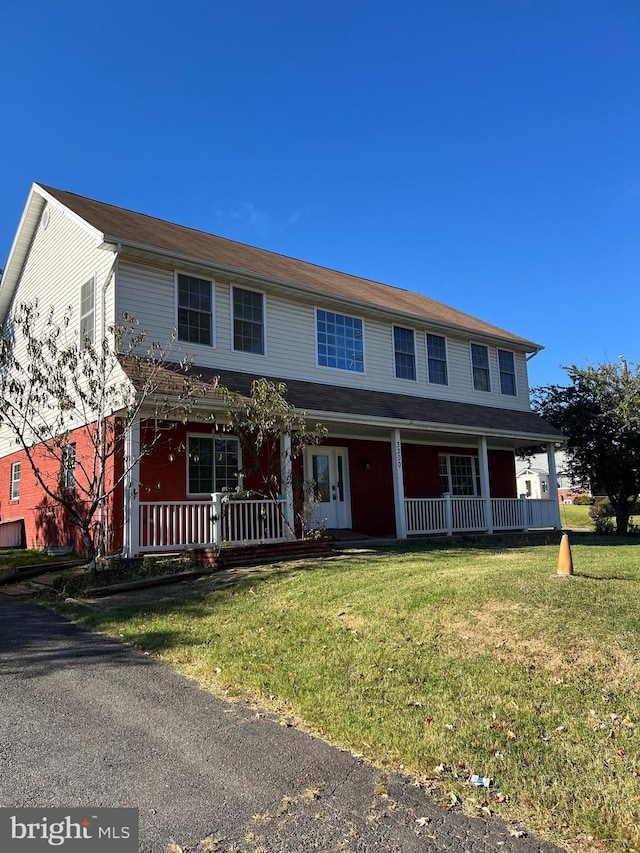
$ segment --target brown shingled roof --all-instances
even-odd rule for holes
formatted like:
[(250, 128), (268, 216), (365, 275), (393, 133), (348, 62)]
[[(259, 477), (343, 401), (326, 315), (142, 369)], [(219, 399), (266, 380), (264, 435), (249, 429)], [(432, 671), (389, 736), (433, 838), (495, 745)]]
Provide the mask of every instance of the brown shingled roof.
[(40, 184), (44, 190), (103, 234), (109, 241), (134, 244), (187, 256), (204, 262), (254, 274), (269, 279), (305, 287), (317, 291), (343, 297), (381, 309), (412, 315), (426, 323), (430, 322), (502, 339), (529, 352), (541, 349), (539, 345), (423, 295), (315, 265), (183, 226)]
[[(392, 393), (350, 388), (303, 381), (271, 379), (274, 381), (283, 381), (287, 388), (287, 399), (298, 409), (311, 412), (370, 417), (374, 419), (388, 419), (401, 428), (403, 421), (443, 427), (462, 427), (474, 431), (500, 432), (515, 438), (521, 435), (540, 437), (549, 440), (561, 437), (561, 433), (533, 412), (506, 409)], [(194, 367), (189, 371), (210, 388), (208, 399), (215, 398), (215, 385), (217, 381), (232, 391), (246, 396), (250, 394), (252, 380), (259, 377), (249, 373)], [(178, 365), (168, 363), (157, 372), (158, 394), (172, 395), (181, 384), (186, 371)], [(140, 388), (141, 380), (139, 372), (134, 369), (134, 360), (122, 356), (121, 362), (134, 387)]]

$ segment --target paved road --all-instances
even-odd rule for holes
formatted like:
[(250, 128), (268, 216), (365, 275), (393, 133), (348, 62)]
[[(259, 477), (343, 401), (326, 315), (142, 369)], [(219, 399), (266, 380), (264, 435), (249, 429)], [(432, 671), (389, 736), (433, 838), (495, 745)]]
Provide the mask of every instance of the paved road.
[(185, 851), (231, 853), (278, 853), (286, 851), (401, 851), (405, 853), (440, 851), (505, 851), (551, 853), (557, 849), (532, 837), (514, 838), (496, 818), (486, 822), (441, 809), (421, 790), (399, 776), (384, 777), (357, 759), (248, 706), (221, 701), (159, 663), (115, 641), (92, 634), (45, 609), (0, 595), (0, 802), (1, 806), (138, 807), (140, 811), (140, 848), (143, 853), (164, 853), (173, 842)]

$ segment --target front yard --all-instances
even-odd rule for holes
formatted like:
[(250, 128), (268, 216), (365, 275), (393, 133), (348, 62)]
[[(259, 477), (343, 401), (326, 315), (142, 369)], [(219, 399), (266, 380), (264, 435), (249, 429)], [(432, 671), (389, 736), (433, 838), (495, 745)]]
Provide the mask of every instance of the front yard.
[[(251, 577), (237, 585), (195, 597), (101, 613), (75, 610), (73, 615), (92, 628), (119, 636), (155, 654), (219, 693), (255, 701), (382, 767), (413, 774), (451, 806), (459, 804), (478, 814), (497, 813), (573, 850), (640, 850), (640, 546), (576, 534), (572, 544), (575, 578), (557, 579), (558, 546), (453, 546), (447, 543), (350, 551), (319, 564), (305, 563)], [(467, 781), (471, 773), (492, 777), (491, 788), (472, 788)]]

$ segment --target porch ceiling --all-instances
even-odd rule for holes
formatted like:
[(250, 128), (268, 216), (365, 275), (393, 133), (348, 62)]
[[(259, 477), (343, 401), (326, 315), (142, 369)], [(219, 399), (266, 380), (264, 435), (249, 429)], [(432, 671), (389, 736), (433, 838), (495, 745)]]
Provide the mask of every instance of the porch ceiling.
[[(297, 408), (307, 411), (311, 419), (320, 421), (329, 429), (330, 434), (388, 440), (390, 429), (400, 429), (402, 440), (443, 444), (475, 444), (479, 435), (487, 436), (492, 447), (515, 448), (562, 440), (562, 434), (531, 411), (512, 410), (437, 399), (270, 377), (274, 381), (283, 381), (287, 388), (287, 398)], [(214, 389), (216, 381), (239, 394), (248, 395), (256, 375), (234, 371), (195, 367), (191, 371), (207, 390), (205, 404), (214, 409), (221, 403)], [(157, 394), (172, 396), (180, 386), (184, 371), (177, 365), (167, 364), (157, 376)], [(140, 388), (144, 379), (135, 368), (132, 360), (123, 358), (121, 363), (134, 387)]]

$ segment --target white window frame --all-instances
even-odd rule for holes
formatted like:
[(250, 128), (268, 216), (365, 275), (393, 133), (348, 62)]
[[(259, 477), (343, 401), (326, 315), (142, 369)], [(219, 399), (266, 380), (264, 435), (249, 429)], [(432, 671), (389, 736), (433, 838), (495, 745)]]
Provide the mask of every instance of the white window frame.
[(60, 487), (62, 491), (71, 491), (75, 488), (76, 484), (77, 448), (76, 442), (70, 442), (63, 447), (62, 452), (62, 468), (60, 476)]
[[(174, 297), (175, 325), (177, 340), (182, 344), (207, 350), (215, 348), (216, 344), (215, 331), (216, 327), (215, 318), (215, 302), (216, 292), (214, 279), (183, 270), (174, 270)], [(210, 344), (192, 341), (180, 337), (180, 332), (179, 313), (180, 309), (179, 300), (179, 276), (184, 276), (209, 283), (210, 287), (210, 302), (211, 306), (210, 315)]]
[[(471, 341), (469, 347), (471, 374), (472, 386), (473, 390), (482, 393), (491, 393), (492, 389), (491, 372), (491, 351), (488, 345)], [(487, 367), (480, 367), (477, 369), (487, 370), (488, 382), (488, 388), (486, 389), (477, 387), (476, 385), (474, 369), (475, 368), (473, 355), (474, 351), (474, 347), (483, 348), (487, 354)]]
[[(404, 326), (393, 324), (392, 329), (392, 343), (394, 366), (394, 374), (395, 378), (401, 381), (416, 382), (418, 379), (417, 356), (416, 349), (416, 334), (414, 329)], [(405, 376), (399, 376), (398, 371), (396, 341), (395, 337), (396, 329), (408, 332), (411, 332), (413, 344), (413, 364), (414, 374), (413, 378)]]
[[(426, 362), (427, 380), (428, 384), (435, 385), (441, 387), (448, 387), (450, 384), (449, 357), (448, 348), (448, 340), (446, 336), (438, 334), (434, 332), (425, 332), (425, 348)], [(430, 358), (428, 340), (429, 336), (441, 338), (444, 342), (445, 356), (445, 369), (446, 379), (445, 383), (435, 382), (431, 380), (429, 361)]]
[(10, 500), (15, 501), (20, 499), (21, 471), (21, 460), (12, 462), (11, 467), (10, 499)]
[[(477, 455), (461, 453), (438, 453), (439, 472), (439, 476), (443, 476), (440, 472), (440, 459), (446, 460), (448, 487), (448, 493), (453, 496), (468, 497), (482, 497), (482, 491), (480, 467), (480, 461)], [(456, 495), (453, 489), (451, 460), (454, 458), (462, 458), (471, 460), (473, 487), (473, 494), (467, 495)]]
[[(316, 307), (314, 317), (315, 338), (316, 348), (316, 366), (322, 369), (331, 370), (337, 370), (352, 375), (357, 375), (361, 376), (366, 375), (366, 355), (365, 326), (364, 319), (355, 315), (346, 313), (329, 308), (322, 308)], [(319, 311), (359, 321), (361, 323), (362, 339), (362, 370), (357, 370), (330, 365), (320, 364), (318, 320), (319, 321), (318, 315)]]
[[(95, 347), (96, 329), (96, 276), (94, 274), (83, 282), (80, 286), (79, 291), (79, 326), (78, 330), (79, 348), (81, 351), (87, 346), (86, 339), (88, 339), (91, 346)], [(83, 290), (89, 285), (91, 286), (92, 304), (92, 308), (88, 311), (83, 312), (82, 303), (82, 298)], [(84, 326), (90, 325), (90, 335)], [(90, 318), (90, 323), (85, 323), (87, 318)]]
[[(516, 397), (518, 396), (518, 390), (516, 364), (516, 355), (515, 351), (498, 348), (497, 351), (497, 358), (500, 387), (500, 393), (505, 396)], [(500, 354), (503, 353), (511, 356), (513, 360), (513, 371), (503, 371), (500, 361)], [(513, 376), (513, 384), (514, 390), (513, 394), (503, 391), (503, 373), (506, 375)]]
[(213, 434), (193, 432), (194, 433), (187, 433), (186, 440), (186, 458), (185, 462), (186, 490), (187, 497), (196, 498), (208, 497), (217, 490), (217, 483), (215, 483), (215, 458), (213, 464), (213, 471), (214, 487), (213, 492), (191, 492), (190, 487), (189, 465), (190, 459), (190, 439), (210, 440), (214, 443), (213, 447), (214, 455), (215, 456), (215, 440), (235, 441), (238, 446), (238, 465), (239, 469), (238, 476), (237, 485), (242, 487), (243, 476), (242, 469), (242, 446), (238, 437), (234, 435), (220, 434)]
[[(235, 284), (232, 284), (230, 288), (230, 343), (232, 351), (252, 356), (266, 357), (267, 351), (266, 295), (264, 291)], [(260, 294), (262, 302), (262, 352), (258, 353), (242, 349), (237, 349), (235, 345), (235, 325), (234, 302), (234, 290), (243, 291)]]

